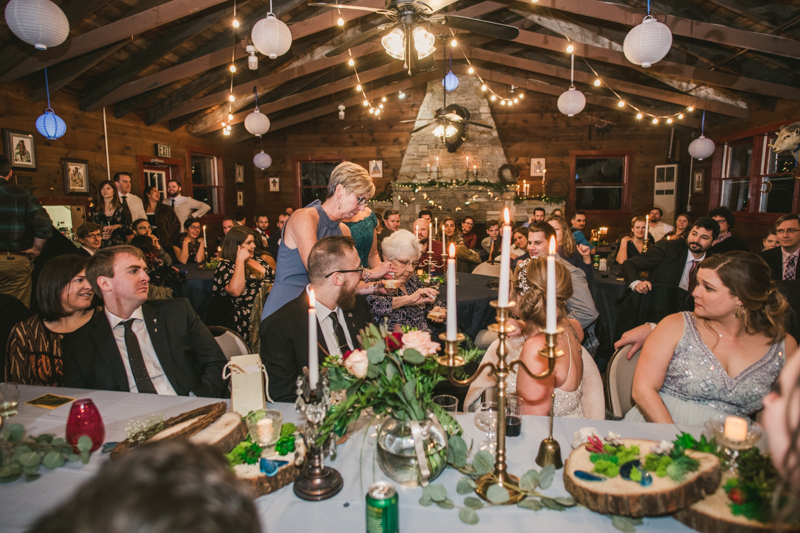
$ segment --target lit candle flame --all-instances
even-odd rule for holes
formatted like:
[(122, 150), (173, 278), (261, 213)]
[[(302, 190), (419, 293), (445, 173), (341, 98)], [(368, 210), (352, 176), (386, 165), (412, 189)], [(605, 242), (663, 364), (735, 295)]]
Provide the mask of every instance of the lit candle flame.
[(309, 294), (309, 304), (310, 308), (314, 308), (315, 306), (315, 297), (314, 290), (312, 289), (310, 289)]
[(504, 220), (506, 225), (508, 225), (510, 222), (510, 218), (509, 209), (506, 207), (504, 210)]
[(555, 237), (551, 237), (550, 242), (549, 248), (549, 252), (551, 255), (555, 254), (556, 250), (556, 241)]
[(451, 243), (449, 249), (449, 253), (450, 257), (455, 257), (456, 252), (455, 251), (455, 244), (453, 243)]

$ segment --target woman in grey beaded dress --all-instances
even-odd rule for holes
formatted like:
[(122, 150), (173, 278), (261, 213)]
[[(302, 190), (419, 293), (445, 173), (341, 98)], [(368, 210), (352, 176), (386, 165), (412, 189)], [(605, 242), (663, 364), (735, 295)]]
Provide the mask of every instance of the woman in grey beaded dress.
[(772, 282), (768, 265), (754, 253), (736, 251), (713, 256), (702, 261), (697, 273), (697, 285), (692, 294), (695, 300), (695, 311), (674, 314), (664, 318), (646, 339), (636, 369), (632, 394), (637, 406), (627, 413), (625, 421), (703, 425), (708, 419), (717, 414), (748, 416), (762, 409), (762, 402), (784, 365), (786, 354), (793, 354), (797, 347), (795, 340), (785, 332), (785, 314), (789, 304)]

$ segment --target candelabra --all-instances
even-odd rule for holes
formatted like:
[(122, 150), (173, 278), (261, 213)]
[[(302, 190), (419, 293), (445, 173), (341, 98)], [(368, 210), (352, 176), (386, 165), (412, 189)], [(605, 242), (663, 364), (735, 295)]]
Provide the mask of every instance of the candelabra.
[(433, 277), (433, 270), (436, 269), (436, 270), (444, 268), (446, 264), (446, 257), (443, 257), (441, 264), (435, 262), (433, 259), (434, 252), (430, 248), (427, 253), (428, 257), (428, 271), (429, 277)]
[(327, 435), (322, 435), (319, 429), (330, 406), (330, 391), (327, 370), (323, 369), (320, 373), (319, 381), (313, 390), (310, 386), (309, 379), (307, 374), (298, 377), (296, 384), (297, 388), (296, 410), (305, 416), (307, 423), (301, 434), (307, 450), (307, 460), (303, 471), (294, 484), (294, 492), (301, 499), (312, 501), (318, 501), (330, 498), (337, 494), (343, 487), (343, 479), (338, 471), (330, 467), (324, 466), (324, 457), (328, 454), (335, 458), (336, 446), (336, 437), (334, 433)]
[[(445, 333), (439, 336), (445, 343), (444, 355), (439, 357), (438, 363), (449, 368), (448, 378), (450, 382), (458, 386), (470, 385), (486, 368), (490, 368), (489, 375), (496, 375), (498, 392), (497, 443), (494, 471), (477, 479), (476, 493), (488, 502), (487, 492), (490, 486), (495, 485), (502, 487), (508, 492), (509, 499), (505, 504), (515, 504), (526, 495), (517, 489), (519, 478), (510, 474), (507, 469), (506, 458), (506, 426), (505, 413), (507, 397), (507, 377), (515, 367), (522, 369), (535, 379), (545, 379), (553, 374), (557, 358), (563, 356), (563, 352), (557, 349), (557, 338), (563, 331), (562, 327), (551, 333), (545, 333), (546, 346), (538, 353), (548, 361), (548, 368), (539, 374), (534, 373), (519, 359), (510, 363), (507, 361), (508, 351), (506, 344), (507, 334), (516, 330), (516, 326), (509, 322), (509, 312), (516, 304), (511, 302), (506, 306), (500, 306), (496, 300), (490, 303), (497, 311), (497, 323), (489, 326), (490, 331), (498, 333), (499, 343), (497, 351), (498, 363), (483, 363), (472, 376), (464, 380), (455, 379), (455, 370), (465, 364), (464, 358), (459, 355), (458, 343), (465, 338), (460, 334), (456, 340), (447, 340)], [(560, 462), (560, 453), (557, 442), (551, 436), (542, 442), (542, 447), (554, 448), (547, 456)]]

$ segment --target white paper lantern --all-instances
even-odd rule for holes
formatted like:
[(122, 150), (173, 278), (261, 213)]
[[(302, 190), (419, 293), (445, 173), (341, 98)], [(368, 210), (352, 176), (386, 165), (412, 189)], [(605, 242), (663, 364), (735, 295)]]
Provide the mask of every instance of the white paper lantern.
[(633, 28), (626, 36), (623, 45), (624, 54), (629, 61), (642, 67), (647, 68), (664, 58), (671, 48), (672, 40), (672, 34), (668, 27), (648, 15), (640, 25)]
[(560, 95), (557, 104), (560, 111), (567, 116), (571, 117), (579, 113), (584, 109), (586, 102), (585, 96), (573, 86), (571, 86), (568, 91), (566, 91)]
[(246, 130), (255, 136), (260, 137), (268, 131), (270, 127), (270, 121), (266, 115), (261, 113), (260, 112), (258, 107), (256, 107), (253, 112), (246, 117), (244, 123)]
[(271, 157), (267, 154), (263, 150), (254, 156), (254, 163), (257, 168), (264, 170), (270, 167), (272, 163)]
[(67, 17), (59, 7), (49, 0), (10, 0), (5, 9), (5, 19), (12, 32), (23, 41), (34, 46), (37, 50), (45, 50), (49, 47), (54, 47), (64, 42), (69, 34), (69, 23)]
[(702, 135), (690, 143), (688, 150), (691, 156), (699, 160), (702, 160), (709, 157), (714, 153), (716, 145), (714, 141), (705, 137), (706, 136)]
[(280, 20), (272, 13), (268, 13), (266, 18), (257, 22), (253, 28), (251, 36), (254, 45), (258, 51), (272, 59), (284, 54), (288, 51), (292, 43), (292, 35), (287, 25)]

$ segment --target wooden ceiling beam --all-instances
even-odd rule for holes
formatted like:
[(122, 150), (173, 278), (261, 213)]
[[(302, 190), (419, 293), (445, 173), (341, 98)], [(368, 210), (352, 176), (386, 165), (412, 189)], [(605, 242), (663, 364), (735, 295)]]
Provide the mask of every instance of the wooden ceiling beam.
[[(508, 85), (556, 97), (560, 95), (567, 89), (536, 80), (531, 80), (480, 68), (475, 68), (476, 72), (485, 80)], [(626, 113), (617, 106), (617, 99), (585, 93), (587, 105), (596, 105)], [(699, 128), (701, 124), (699, 120), (692, 118), (686, 117), (681, 120), (675, 119), (674, 124), (679, 124)], [(658, 116), (662, 116), (671, 114), (658, 109), (638, 106), (643, 113)], [(468, 75), (466, 65), (453, 65), (453, 71), (459, 73)]]
[[(437, 69), (410, 78), (406, 80), (389, 84), (383, 87), (371, 91), (373, 99), (382, 97), (397, 92), (406, 90), (419, 85), (426, 84), (430, 81), (440, 79), (441, 74)], [(268, 135), (281, 129), (326, 115), (339, 112), (330, 103), (321, 106), (272, 123)], [(237, 142), (254, 139), (252, 135), (241, 126), (231, 137), (231, 142)], [(341, 103), (347, 107), (361, 107), (363, 98), (360, 94), (347, 99)]]
[[(606, 77), (602, 78), (615, 91), (685, 106), (694, 106), (695, 108), (747, 120), (750, 112), (744, 108), (682, 94)], [(569, 80), (571, 72), (569, 68), (560, 67), (536, 61), (489, 51), (478, 48), (467, 48), (470, 59), (476, 59), (545, 75)], [(576, 70), (573, 75), (576, 82), (592, 85), (596, 77), (592, 74)]]
[(54, 48), (39, 52), (34, 56), (26, 60), (9, 72), (0, 77), (0, 84), (10, 82), (42, 69), (129, 38), (160, 26), (225, 2), (227, 0), (172, 0), (166, 3), (111, 23), (69, 39), (64, 43)]
[[(675, 35), (712, 42), (726, 46), (730, 46), (793, 58), (800, 58), (800, 41), (763, 33), (756, 32), (664, 14), (658, 13), (657, 18), (669, 27), (670, 31)], [(537, 8), (548, 8), (630, 26), (635, 26), (641, 23), (645, 13), (641, 10), (632, 9), (626, 6), (595, 0), (538, 0)], [(521, 4), (530, 10), (531, 4)]]

